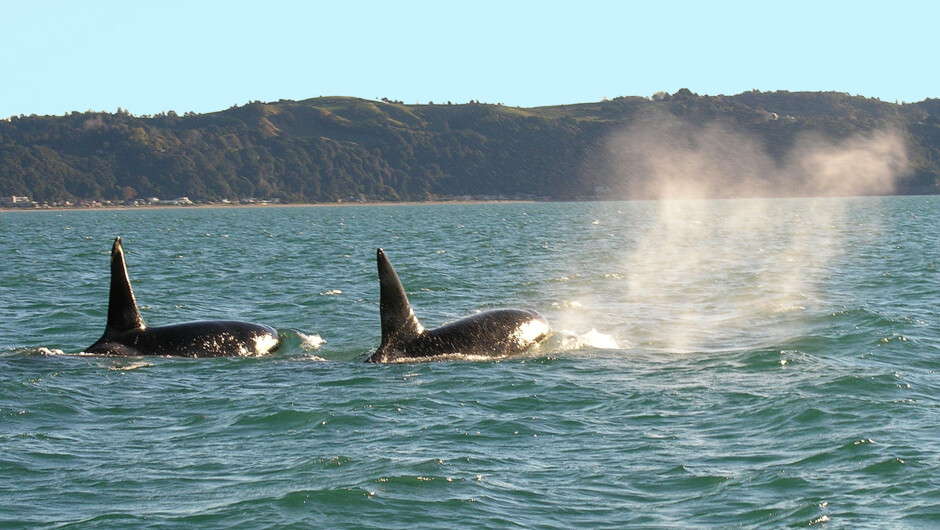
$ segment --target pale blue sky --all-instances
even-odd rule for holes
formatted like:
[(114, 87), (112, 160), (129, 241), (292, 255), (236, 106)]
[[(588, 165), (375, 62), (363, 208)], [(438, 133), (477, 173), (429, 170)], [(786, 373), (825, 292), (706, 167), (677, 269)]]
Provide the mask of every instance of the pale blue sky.
[(386, 2), (258, 0), (118, 1), (0, 0), (0, 117), (124, 108), (137, 115), (173, 111), (213, 112), (255, 100), (302, 99), (324, 95), (343, 95), (372, 99), (385, 97), (410, 103), (479, 101), (526, 107), (585, 102), (687, 88), (702, 95), (735, 94), (748, 90), (839, 91), (892, 101), (912, 102), (940, 96), (936, 25), (940, 17), (940, 2), (881, 1), (689, 2), (569, 1), (390, 1)]

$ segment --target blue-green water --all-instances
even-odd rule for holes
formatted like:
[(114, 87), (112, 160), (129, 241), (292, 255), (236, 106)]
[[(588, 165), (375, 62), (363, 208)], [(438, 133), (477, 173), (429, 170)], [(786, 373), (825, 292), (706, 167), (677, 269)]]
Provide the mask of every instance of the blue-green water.
[[(26, 212), (0, 212), (0, 527), (446, 527), (450, 528), (680, 526), (935, 526), (940, 521), (940, 201), (931, 197), (799, 200)], [(397, 267), (419, 319), (429, 328), (481, 309), (522, 306), (543, 312), (556, 332), (537, 351), (503, 361), (373, 365), (360, 362), (380, 341), (375, 253), (381, 245)], [(286, 346), (272, 357), (223, 359), (109, 358), (75, 355), (97, 339), (105, 327), (110, 242), (122, 235), (131, 277), (144, 318), (151, 326), (202, 319), (239, 319), (274, 325), (286, 336)]]

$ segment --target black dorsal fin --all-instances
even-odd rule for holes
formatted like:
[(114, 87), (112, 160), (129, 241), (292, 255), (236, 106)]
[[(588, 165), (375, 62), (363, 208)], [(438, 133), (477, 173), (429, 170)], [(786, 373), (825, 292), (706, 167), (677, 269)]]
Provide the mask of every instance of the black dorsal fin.
[(412, 310), (403, 286), (395, 270), (382, 249), (377, 249), (377, 263), (380, 286), (380, 308), (382, 331), (382, 340), (380, 348), (395, 347), (417, 338), (424, 330), (416, 318)]
[(111, 279), (106, 333), (119, 333), (137, 329), (144, 329), (145, 325), (137, 306), (127, 271), (120, 237), (116, 237), (111, 254)]

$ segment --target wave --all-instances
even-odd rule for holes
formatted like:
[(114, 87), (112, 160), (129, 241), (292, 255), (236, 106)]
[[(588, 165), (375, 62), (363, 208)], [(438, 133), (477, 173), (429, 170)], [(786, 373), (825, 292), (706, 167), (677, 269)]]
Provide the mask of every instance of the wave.
[(301, 340), (300, 347), (307, 351), (320, 349), (319, 348), (327, 342), (318, 334), (313, 334), (309, 335), (299, 332), (296, 333)]
[(120, 361), (108, 366), (108, 369), (114, 371), (128, 371), (155, 366), (155, 364), (151, 362), (136, 359), (132, 359), (125, 362)]
[(293, 329), (281, 329), (279, 333), (282, 343), (280, 352), (308, 352), (320, 349), (327, 341), (316, 333), (307, 333)]
[(27, 355), (50, 356), (73, 355), (58, 348), (36, 347), (38, 348), (12, 348), (4, 355)]

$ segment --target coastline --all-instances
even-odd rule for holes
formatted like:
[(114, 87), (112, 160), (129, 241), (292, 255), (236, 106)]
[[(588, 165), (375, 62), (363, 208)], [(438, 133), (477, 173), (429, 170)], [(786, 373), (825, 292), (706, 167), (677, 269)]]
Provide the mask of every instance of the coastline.
[(227, 203), (139, 205), (135, 206), (115, 205), (75, 206), (17, 207), (0, 207), (0, 212), (82, 211), (156, 210), (177, 209), (224, 209), (247, 208), (285, 208), (379, 206), (412, 206), (502, 204), (526, 204), (540, 202), (535, 200), (465, 199), (449, 200), (415, 201), (377, 201), (355, 202), (317, 203)]

